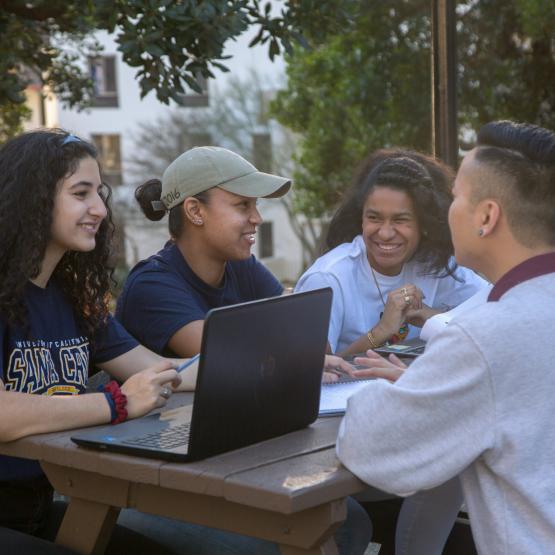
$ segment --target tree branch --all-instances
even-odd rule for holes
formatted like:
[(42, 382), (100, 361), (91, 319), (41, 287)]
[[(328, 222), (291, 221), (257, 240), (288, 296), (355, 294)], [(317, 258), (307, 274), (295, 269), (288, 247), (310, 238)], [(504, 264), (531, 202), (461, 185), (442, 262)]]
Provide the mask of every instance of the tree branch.
[(0, 0), (0, 9), (17, 16), (34, 21), (44, 21), (48, 19), (55, 19), (67, 14), (67, 6), (64, 5), (65, 3), (50, 2), (36, 7), (30, 7), (29, 5), (16, 0)]

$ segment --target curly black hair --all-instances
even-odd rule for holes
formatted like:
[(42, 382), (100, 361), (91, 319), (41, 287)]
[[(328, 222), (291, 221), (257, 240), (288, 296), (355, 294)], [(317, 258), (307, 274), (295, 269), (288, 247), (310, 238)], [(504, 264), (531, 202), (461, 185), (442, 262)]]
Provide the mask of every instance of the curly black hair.
[(406, 192), (413, 202), (421, 233), (418, 247), (413, 258), (424, 265), (423, 273), (443, 276), (452, 275), (457, 265), (452, 261), (453, 249), (447, 216), (451, 200), (451, 190), (455, 173), (447, 166), (430, 156), (415, 151), (403, 149), (380, 149), (370, 154), (362, 163), (356, 175), (352, 186), (347, 192), (342, 203), (331, 220), (326, 237), (326, 250), (330, 250), (340, 244), (352, 241), (354, 237), (361, 233), (362, 211), (368, 195), (377, 187), (385, 187)]
[[(94, 146), (60, 129), (48, 129), (25, 133), (5, 143), (0, 149), (0, 313), (7, 324), (28, 328), (27, 313), (24, 301), (24, 292), (28, 280), (37, 277), (51, 236), (52, 214), (59, 183), (76, 171), (80, 161), (88, 157), (97, 158), (97, 152)], [(110, 262), (111, 246), (114, 228), (109, 205), (110, 190), (106, 188), (105, 200), (108, 214), (99, 227), (94, 250), (87, 252), (66, 252), (52, 275), (67, 297), (84, 332), (90, 337), (108, 315), (109, 288), (112, 281), (113, 267)]]

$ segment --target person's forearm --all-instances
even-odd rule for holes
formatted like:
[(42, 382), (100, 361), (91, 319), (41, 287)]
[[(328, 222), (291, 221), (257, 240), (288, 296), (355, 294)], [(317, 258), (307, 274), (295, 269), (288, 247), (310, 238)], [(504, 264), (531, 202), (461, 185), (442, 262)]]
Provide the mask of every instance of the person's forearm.
[(139, 345), (131, 350), (109, 361), (102, 363), (96, 365), (116, 379), (121, 382), (125, 382), (128, 378), (137, 373), (166, 359), (143, 346)]
[(433, 308), (426, 307), (421, 309), (422, 311), (422, 318), (424, 322), (428, 319), (438, 314), (445, 312), (444, 310)]
[(369, 349), (373, 349), (384, 344), (392, 335), (383, 330), (381, 326), (378, 324), (365, 334), (361, 336), (347, 347), (341, 354), (341, 356), (351, 355), (365, 352)]
[(8, 391), (0, 391), (0, 442), (8, 442), (32, 434), (53, 432), (82, 427), (109, 423), (111, 415), (110, 408), (104, 394), (100, 393), (82, 395), (56, 396), (37, 395)]

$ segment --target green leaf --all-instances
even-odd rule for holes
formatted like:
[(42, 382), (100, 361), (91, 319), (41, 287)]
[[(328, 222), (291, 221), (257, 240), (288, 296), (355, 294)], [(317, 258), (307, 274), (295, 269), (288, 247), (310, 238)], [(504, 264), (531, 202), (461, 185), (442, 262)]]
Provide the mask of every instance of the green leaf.
[(280, 51), (280, 49), (279, 44), (277, 40), (273, 39), (270, 43), (269, 50), (269, 56), (271, 60), (273, 60), (275, 56), (279, 55)]
[(161, 57), (164, 55), (164, 51), (158, 46), (154, 44), (150, 43), (146, 43), (144, 49), (145, 47), (145, 51), (152, 55), (154, 57)]

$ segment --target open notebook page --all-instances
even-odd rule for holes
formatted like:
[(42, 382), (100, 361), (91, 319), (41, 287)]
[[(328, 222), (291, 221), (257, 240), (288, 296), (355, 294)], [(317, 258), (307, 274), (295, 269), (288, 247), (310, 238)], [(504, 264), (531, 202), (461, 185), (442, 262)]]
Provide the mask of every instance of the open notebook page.
[(368, 385), (374, 378), (366, 378), (368, 379), (347, 380), (343, 380), (336, 382), (322, 384), (320, 401), (319, 416), (330, 416), (341, 415), (345, 413), (348, 398), (362, 388)]

